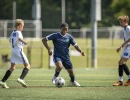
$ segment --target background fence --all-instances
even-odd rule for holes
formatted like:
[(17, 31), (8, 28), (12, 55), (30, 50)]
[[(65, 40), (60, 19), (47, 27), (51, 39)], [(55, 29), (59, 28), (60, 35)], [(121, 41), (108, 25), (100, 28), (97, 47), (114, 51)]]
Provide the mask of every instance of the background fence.
[[(25, 26), (24, 24), (23, 36), (27, 38), (27, 37), (30, 38), (40, 38), (45, 36), (51, 33), (57, 32), (61, 30), (59, 29), (48, 28), (44, 29), (44, 27), (42, 30), (42, 24), (41, 24), (42, 22), (38, 20), (24, 20)], [(110, 37), (110, 39), (117, 38), (121, 38), (122, 36), (121, 32), (122, 28), (119, 26), (113, 26), (111, 27), (98, 27), (98, 38), (105, 38), (109, 39)], [(14, 31), (14, 21), (12, 20), (0, 20), (0, 37), (3, 37), (1, 38), (5, 37), (5, 38), (10, 36), (10, 35), (12, 31), (13, 29)], [(73, 35), (74, 37), (81, 38), (91, 38), (91, 28), (89, 27), (84, 27), (86, 28), (76, 29), (69, 29), (69, 33)]]

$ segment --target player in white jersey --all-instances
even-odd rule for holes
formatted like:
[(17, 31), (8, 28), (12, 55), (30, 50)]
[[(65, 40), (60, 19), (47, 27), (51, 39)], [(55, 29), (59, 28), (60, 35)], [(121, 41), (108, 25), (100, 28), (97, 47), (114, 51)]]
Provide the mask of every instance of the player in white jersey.
[(120, 25), (124, 28), (122, 32), (124, 37), (124, 42), (119, 48), (118, 47), (116, 51), (119, 52), (122, 48), (123, 50), (123, 51), (121, 55), (121, 57), (118, 63), (119, 67), (118, 66), (119, 80), (117, 83), (113, 84), (113, 86), (122, 86), (123, 84), (123, 70), (125, 72), (128, 77), (128, 81), (123, 85), (125, 86), (129, 86), (130, 84), (130, 72), (128, 66), (126, 64), (127, 61), (130, 57), (130, 26), (128, 25), (129, 21), (129, 17), (125, 15), (123, 16), (119, 16), (118, 19), (120, 23)]
[(24, 25), (24, 21), (20, 19), (16, 19), (15, 24), (15, 28), (17, 29), (13, 31), (10, 37), (10, 38), (9, 42), (10, 41), (12, 45), (11, 61), (11, 66), (9, 70), (8, 69), (4, 76), (2, 80), (0, 81), (0, 85), (4, 88), (10, 88), (6, 85), (6, 81), (14, 70), (16, 66), (16, 64), (23, 64), (25, 67), (22, 72), (21, 76), (18, 78), (17, 82), (21, 84), (23, 87), (27, 87), (27, 86), (23, 79), (24, 79), (24, 78), (27, 74), (30, 68), (30, 65), (26, 56), (23, 51), (23, 46), (28, 44), (27, 43), (27, 41), (26, 43), (23, 39), (22, 32), (21, 32), (23, 29)]

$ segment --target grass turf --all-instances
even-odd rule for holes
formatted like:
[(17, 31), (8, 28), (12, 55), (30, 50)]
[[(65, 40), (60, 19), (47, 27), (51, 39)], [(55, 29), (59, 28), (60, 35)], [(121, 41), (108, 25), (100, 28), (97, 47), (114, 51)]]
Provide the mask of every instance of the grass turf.
[[(5, 89), (1, 87), (0, 88), (0, 100), (130, 100), (130, 94), (129, 96), (130, 91), (130, 87), (129, 86), (125, 87), (126, 86), (113, 87), (112, 84), (119, 80), (118, 79), (117, 68), (102, 68), (94, 69), (78, 68), (74, 69), (75, 75), (76, 75), (76, 79), (81, 85), (81, 87), (72, 87), (69, 82), (69, 78), (68, 74), (64, 68), (60, 74), (60, 77), (62, 77), (65, 79), (66, 83), (64, 87), (60, 88), (58, 88), (51, 83), (51, 81), (54, 71), (54, 69), (31, 69), (27, 76), (26, 76), (25, 80), (28, 85), (28, 88), (23, 88), (20, 84), (16, 82), (17, 79), (20, 75), (23, 69), (19, 68), (12, 73), (11, 77), (7, 80), (7, 84), (10, 88), (9, 89)], [(2, 69), (1, 67), (0, 72), (0, 79), (2, 78), (6, 71), (6, 69)], [(124, 83), (127, 79), (127, 76), (124, 75)]]
[[(97, 44), (97, 55), (98, 67), (117, 67), (121, 52), (120, 53), (116, 53), (116, 48), (120, 46), (123, 42), (123, 40), (121, 39), (117, 39), (113, 40), (109, 39), (98, 39)], [(49, 58), (48, 53), (46, 49), (43, 45), (40, 38), (40, 40), (31, 39), (31, 40), (26, 39), (28, 42), (28, 46), (26, 46), (24, 47), (24, 51), (28, 58), (31, 65), (31, 67), (40, 67), (47, 68), (49, 63)], [(82, 68), (91, 67), (91, 39), (87, 39), (76, 38), (76, 40), (78, 44), (85, 53), (86, 56), (71, 56), (71, 59), (73, 63), (73, 66), (78, 68)], [(0, 37), (0, 55), (4, 54), (8, 54), (10, 59), (11, 50), (11, 47), (9, 42), (8, 39), (1, 39)], [(30, 53), (27, 53), (27, 47), (30, 46), (31, 48), (31, 49)], [(0, 59), (0, 67), (4, 66), (8, 66), (6, 65), (4, 65)], [(48, 42), (51, 47), (52, 47), (52, 42)], [(128, 61), (127, 63), (129, 66), (130, 62), (130, 61)], [(72, 50), (73, 49), (75, 48), (71, 46)], [(79, 61), (81, 62), (83, 63), (79, 63)], [(21, 65), (20, 66), (21, 68)]]

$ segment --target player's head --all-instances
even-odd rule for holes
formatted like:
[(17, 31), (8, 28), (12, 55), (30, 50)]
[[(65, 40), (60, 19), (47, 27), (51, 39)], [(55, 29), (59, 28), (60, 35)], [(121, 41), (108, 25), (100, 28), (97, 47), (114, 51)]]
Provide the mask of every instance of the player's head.
[(122, 27), (126, 27), (128, 25), (129, 21), (129, 17), (126, 15), (122, 15), (124, 16), (119, 16), (118, 19), (120, 23), (120, 24)]
[(62, 23), (61, 26), (61, 32), (62, 34), (66, 34), (68, 31), (68, 24), (66, 23)]
[(22, 31), (24, 26), (24, 21), (21, 19), (16, 19), (15, 24), (15, 28), (20, 31)]

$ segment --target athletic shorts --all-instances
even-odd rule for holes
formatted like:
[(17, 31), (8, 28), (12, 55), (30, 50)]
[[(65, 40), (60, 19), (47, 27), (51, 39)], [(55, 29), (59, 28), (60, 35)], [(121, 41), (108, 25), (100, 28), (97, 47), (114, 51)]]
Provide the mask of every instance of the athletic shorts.
[(125, 46), (121, 55), (121, 57), (126, 58), (130, 58), (130, 45), (126, 45), (128, 46)]
[(61, 61), (65, 69), (72, 69), (72, 64), (70, 60), (70, 58), (64, 59), (60, 57), (56, 56), (53, 56), (53, 60), (55, 64), (59, 61)]
[(11, 58), (11, 63), (20, 64), (29, 64), (28, 60), (26, 56), (23, 51), (23, 49), (12, 49)]

